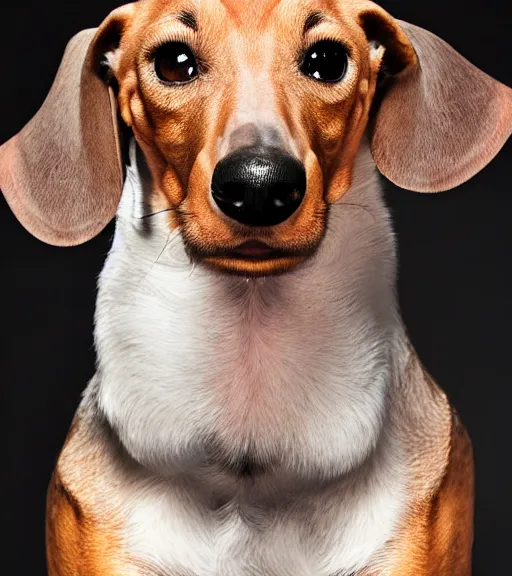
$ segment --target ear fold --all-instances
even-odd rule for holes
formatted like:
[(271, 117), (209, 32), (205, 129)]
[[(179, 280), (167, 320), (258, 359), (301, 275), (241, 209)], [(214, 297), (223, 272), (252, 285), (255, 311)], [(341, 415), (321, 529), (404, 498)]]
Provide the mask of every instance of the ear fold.
[(91, 29), (80, 32), (69, 42), (51, 90), (39, 111), (23, 129), (0, 148), (0, 187), (14, 213), (26, 229), (39, 239), (51, 244), (64, 246), (82, 243), (99, 233), (115, 214), (122, 187), (123, 176), (120, 158), (120, 147), (116, 103), (113, 91), (101, 77), (101, 51), (111, 43), (119, 40), (121, 19), (114, 14), (97, 30)]
[(360, 15), (362, 23), (370, 40), (378, 40), (385, 48), (384, 62), (389, 81), (371, 127), (371, 146), (374, 159), (380, 171), (398, 186), (420, 192), (438, 192), (453, 188), (467, 181), (487, 165), (496, 155), (512, 133), (512, 89), (498, 82), (474, 66), (441, 39), (426, 30), (405, 22), (394, 20), (384, 11), (376, 7)]

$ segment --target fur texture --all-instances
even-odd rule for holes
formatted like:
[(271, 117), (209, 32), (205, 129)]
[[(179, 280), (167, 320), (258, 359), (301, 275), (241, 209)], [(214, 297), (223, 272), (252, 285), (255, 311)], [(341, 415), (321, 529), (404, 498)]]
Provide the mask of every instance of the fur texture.
[(128, 550), (165, 573), (205, 574), (348, 574), (364, 566), (394, 532), (406, 504), (407, 456), (393, 424), (393, 410), (399, 409), (395, 387), (407, 355), (393, 292), (395, 273), (394, 239), (366, 141), (357, 160), (354, 183), (349, 193), (331, 208), (327, 234), (317, 254), (300, 269), (281, 276), (248, 280), (219, 274), (190, 264), (178, 231), (168, 234), (168, 213), (144, 214), (145, 196), (150, 186), (143, 160), (134, 143), (111, 252), (100, 278), (95, 331), (99, 362), (97, 376), (84, 402), (96, 402), (130, 457), (152, 472), (125, 479), (130, 488), (122, 506), (129, 519), (125, 534)]

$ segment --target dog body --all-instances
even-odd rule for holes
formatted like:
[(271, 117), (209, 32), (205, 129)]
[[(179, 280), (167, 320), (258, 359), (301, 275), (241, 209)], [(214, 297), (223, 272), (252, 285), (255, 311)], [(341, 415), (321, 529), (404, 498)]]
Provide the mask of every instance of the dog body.
[(394, 294), (396, 258), (391, 223), (383, 202), (376, 167), (398, 185), (418, 191), (443, 191), (466, 181), (495, 156), (512, 131), (512, 91), (479, 71), (431, 33), (394, 19), (373, 3), (362, 0), (339, 2), (193, 2), (146, 0), (115, 10), (96, 31), (83, 31), (71, 41), (51, 93), (35, 119), (0, 149), (0, 186), (17, 217), (38, 238), (57, 245), (72, 245), (90, 239), (117, 213), (115, 238), (100, 278), (95, 323), (97, 373), (87, 387), (48, 491), (47, 548), (50, 576), (227, 576), (237, 574), (289, 576), (469, 576), (473, 533), (473, 466), (470, 440), (446, 398), (421, 365), (402, 325)]
[[(471, 541), (472, 507), (472, 466), (470, 445), (460, 424), (455, 420), (445, 396), (424, 372), (407, 340), (395, 306), (393, 290), (395, 270), (394, 241), (367, 143), (360, 148), (353, 186), (333, 212), (329, 231), (316, 258), (291, 281), (288, 275), (256, 279), (217, 276), (190, 263), (178, 231), (169, 236), (165, 213), (152, 217), (150, 227), (141, 212), (143, 188), (134, 153), (128, 171), (112, 248), (100, 278), (96, 322), (99, 370), (89, 387), (58, 465), (49, 500), (49, 543), (52, 559), (70, 548), (67, 538), (96, 539), (101, 531), (105, 546), (88, 545), (90, 567), (82, 573), (203, 574), (430, 574), (436, 562), (449, 573), (466, 573)], [(444, 480), (450, 473), (458, 484), (457, 511), (444, 501), (454, 496)], [(76, 493), (78, 513), (62, 513)], [(76, 564), (83, 567), (82, 544)], [(311, 412), (323, 415), (308, 424)], [(409, 539), (418, 538), (414, 552)], [(74, 560), (66, 559), (69, 574)], [(54, 574), (67, 573), (60, 565)], [(433, 548), (427, 542), (438, 537)]]

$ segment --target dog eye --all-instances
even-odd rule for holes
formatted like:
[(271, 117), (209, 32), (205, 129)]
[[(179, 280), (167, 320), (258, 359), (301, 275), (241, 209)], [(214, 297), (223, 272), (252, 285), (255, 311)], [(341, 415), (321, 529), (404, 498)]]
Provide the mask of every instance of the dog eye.
[(308, 50), (301, 64), (300, 69), (303, 74), (312, 78), (320, 82), (332, 83), (341, 81), (346, 72), (348, 61), (347, 51), (343, 45), (335, 41), (328, 40), (324, 40), (316, 43)]
[(179, 42), (171, 42), (159, 47), (155, 55), (154, 65), (156, 73), (159, 79), (166, 83), (173, 84), (181, 84), (186, 83), (194, 79), (198, 73), (198, 66), (197, 61), (192, 51), (186, 44)]

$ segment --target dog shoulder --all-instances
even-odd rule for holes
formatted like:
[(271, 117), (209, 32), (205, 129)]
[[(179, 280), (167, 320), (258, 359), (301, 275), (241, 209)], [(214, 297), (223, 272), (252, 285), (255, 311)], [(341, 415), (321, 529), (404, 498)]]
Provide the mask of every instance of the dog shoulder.
[(467, 431), (455, 410), (453, 410), (450, 455), (446, 471), (438, 491), (431, 501), (428, 518), (432, 528), (430, 564), (436, 567), (435, 573), (441, 575), (445, 574), (465, 576), (471, 573), (470, 559), (473, 540), (474, 488), (474, 469), (472, 444)]
[(137, 574), (123, 547), (122, 530), (123, 524), (122, 515), (116, 509), (116, 484), (111, 474), (104, 474), (109, 469), (108, 456), (101, 444), (96, 443), (88, 420), (78, 413), (74, 420), (50, 482), (47, 495), (46, 540), (48, 571), (49, 576), (108, 575), (123, 574), (130, 576)]
[(427, 497), (413, 503), (400, 530), (388, 549), (393, 557), (392, 568), (389, 574), (404, 576), (417, 576), (433, 574), (437, 576), (468, 576), (472, 573), (470, 563), (473, 538), (473, 495), (474, 481), (472, 445), (468, 433), (453, 409), (450, 448), (444, 474), (440, 480), (436, 489)]

